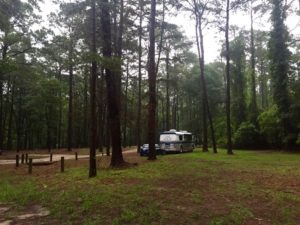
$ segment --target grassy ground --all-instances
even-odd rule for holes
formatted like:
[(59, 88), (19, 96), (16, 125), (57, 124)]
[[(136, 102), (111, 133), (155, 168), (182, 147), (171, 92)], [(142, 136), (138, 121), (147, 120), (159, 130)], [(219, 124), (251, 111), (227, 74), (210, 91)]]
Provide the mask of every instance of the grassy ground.
[(235, 155), (229, 156), (223, 151), (216, 155), (197, 151), (193, 153), (159, 156), (157, 162), (149, 162), (133, 153), (125, 155), (126, 160), (132, 162), (139, 162), (138, 166), (124, 170), (115, 170), (107, 169), (109, 158), (105, 157), (98, 160), (101, 166), (97, 178), (87, 179), (87, 160), (66, 162), (66, 173), (59, 173), (59, 165), (55, 164), (50, 166), (34, 168), (33, 175), (27, 175), (27, 169), (24, 165), (17, 169), (12, 166), (0, 166), (0, 203), (9, 205), (13, 209), (5, 216), (9, 219), (19, 212), (35, 204), (42, 205), (51, 211), (50, 216), (29, 222), (28, 224), (107, 224), (117, 225), (121, 224), (140, 225), (155, 224), (190, 225), (228, 225), (249, 224), (296, 225), (300, 224), (300, 155), (274, 152), (235, 151)]

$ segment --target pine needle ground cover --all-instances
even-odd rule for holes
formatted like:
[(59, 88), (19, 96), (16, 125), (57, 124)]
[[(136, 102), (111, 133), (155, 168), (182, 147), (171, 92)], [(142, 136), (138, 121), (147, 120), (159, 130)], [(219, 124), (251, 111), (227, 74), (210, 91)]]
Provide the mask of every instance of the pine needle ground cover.
[(36, 205), (44, 207), (49, 210), (50, 215), (44, 217), (27, 219), (25, 224), (96, 224), (113, 225), (128, 224), (132, 225), (163, 224), (183, 225), (188, 224), (203, 225), (264, 224), (279, 225), (283, 224), (298, 225), (300, 220), (300, 155), (276, 152), (235, 151), (234, 156), (228, 156), (222, 149), (218, 154), (197, 152), (191, 153), (159, 156), (157, 161), (151, 162), (132, 153), (125, 155), (125, 159), (130, 162), (138, 162), (137, 166), (120, 170), (113, 170), (108, 168), (109, 157), (98, 158), (99, 167), (97, 178), (88, 179), (88, 160), (66, 161), (66, 169), (64, 173), (59, 173), (59, 165), (55, 164), (45, 167), (33, 168), (33, 175), (28, 175), (26, 166), (15, 169), (12, 165), (0, 166), (0, 207), (8, 206), (9, 210), (0, 217), (12, 221), (18, 215)]

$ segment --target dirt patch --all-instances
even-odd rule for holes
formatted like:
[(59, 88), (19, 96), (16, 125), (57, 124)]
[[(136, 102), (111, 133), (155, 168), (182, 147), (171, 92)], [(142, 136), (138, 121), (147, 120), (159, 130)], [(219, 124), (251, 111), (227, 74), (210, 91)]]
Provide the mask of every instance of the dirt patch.
[(208, 177), (196, 177), (191, 174), (186, 174), (185, 176), (181, 176), (159, 179), (154, 185), (152, 195), (148, 198), (158, 201), (162, 210), (160, 210), (162, 218), (167, 218), (168, 224), (187, 224), (198, 225), (200, 220), (202, 225), (209, 224), (212, 217), (228, 213), (225, 199), (215, 194), (212, 189), (209, 191)]
[(273, 189), (277, 191), (281, 191), (283, 192), (296, 194), (300, 196), (300, 177), (281, 176), (276, 174), (269, 174), (262, 172), (256, 174), (256, 181), (258, 185), (260, 185)]
[[(299, 197), (300, 185), (300, 181), (298, 177), (288, 176), (283, 176), (266, 171), (254, 171), (244, 170), (238, 171), (229, 169), (227, 163), (220, 163), (201, 160), (196, 160), (206, 164), (208, 168), (213, 165), (215, 170), (209, 170), (205, 169), (201, 171), (204, 176), (196, 176), (190, 172), (186, 172), (181, 176), (174, 176), (167, 178), (159, 179), (154, 188), (152, 194), (154, 199), (159, 199), (162, 205), (169, 205), (162, 210), (163, 215), (168, 215), (173, 211), (182, 216), (168, 216), (168, 220), (173, 224), (184, 224), (187, 222), (181, 217), (190, 218), (188, 224), (199, 224), (200, 220), (202, 225), (209, 224), (213, 218), (227, 218), (231, 213), (235, 217), (234, 213), (241, 208), (241, 214), (244, 210), (249, 213), (249, 218), (244, 220), (243, 224), (252, 225), (256, 224), (267, 225), (272, 224), (276, 221), (281, 221), (282, 210), (286, 210), (288, 218), (290, 218), (291, 224), (297, 224), (296, 221), (300, 221), (300, 217), (289, 215), (289, 210), (300, 209), (300, 202), (289, 199), (285, 201), (278, 200), (276, 195), (282, 193), (293, 194)], [(177, 159), (176, 164), (180, 164), (181, 159)], [(193, 218), (197, 218), (197, 223)]]
[[(43, 177), (47, 178), (53, 176), (58, 173), (60, 173), (60, 162), (56, 162), (48, 165), (39, 166), (37, 165), (33, 165), (32, 174), (28, 174), (28, 164), (21, 164), (16, 168), (14, 164), (8, 165), (0, 165), (1, 171), (5, 171), (15, 175)], [(130, 167), (147, 162), (147, 159), (141, 157), (136, 153), (131, 151), (123, 152), (124, 160), (129, 163)], [(76, 161), (74, 156), (74, 159), (70, 160), (65, 160), (65, 172), (67, 172), (69, 168), (73, 168), (86, 167), (88, 170), (89, 162), (88, 158), (80, 158)], [(110, 167), (111, 156), (107, 156), (97, 156), (97, 165), (98, 169), (106, 169)], [(128, 168), (127, 165), (124, 169)]]
[[(14, 207), (12, 203), (11, 205), (5, 204), (0, 204), (0, 225), (14, 225), (45, 224), (50, 224), (49, 222), (49, 218), (47, 218), (50, 214), (50, 212), (45, 208), (39, 205), (30, 205), (21, 209), (21, 210)], [(53, 224), (58, 224), (56, 223), (50, 223)], [(54, 222), (53, 220), (50, 221)]]
[(240, 204), (244, 207), (248, 208), (253, 214), (253, 217), (248, 219), (246, 223), (247, 225), (258, 224), (266, 225), (273, 224), (274, 221), (280, 221), (283, 214), (282, 210), (286, 211), (287, 215), (291, 221), (295, 222), (300, 220), (288, 214), (295, 209), (299, 211), (300, 206), (300, 202), (292, 199), (283, 200), (285, 194), (292, 194), (299, 197), (300, 185), (298, 177), (288, 176), (283, 177), (277, 174), (276, 175), (266, 171), (236, 171), (230, 170), (228, 171), (224, 171), (218, 182), (214, 182), (216, 185), (221, 185), (222, 194), (229, 200), (225, 205), (229, 206), (232, 204)]

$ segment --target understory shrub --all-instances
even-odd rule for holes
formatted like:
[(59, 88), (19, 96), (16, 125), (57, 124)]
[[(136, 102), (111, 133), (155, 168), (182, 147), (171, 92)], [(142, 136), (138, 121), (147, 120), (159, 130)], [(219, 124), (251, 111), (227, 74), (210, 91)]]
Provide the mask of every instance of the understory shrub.
[(260, 114), (258, 118), (259, 125), (260, 127), (260, 131), (263, 137), (266, 141), (269, 146), (272, 147), (279, 147), (282, 143), (282, 136), (280, 124), (280, 119), (278, 115), (278, 109), (276, 105), (274, 105), (266, 111)]
[(258, 148), (261, 146), (260, 135), (258, 131), (255, 126), (252, 123), (248, 122), (243, 122), (235, 133), (234, 136), (234, 145), (236, 148), (245, 149), (253, 149)]

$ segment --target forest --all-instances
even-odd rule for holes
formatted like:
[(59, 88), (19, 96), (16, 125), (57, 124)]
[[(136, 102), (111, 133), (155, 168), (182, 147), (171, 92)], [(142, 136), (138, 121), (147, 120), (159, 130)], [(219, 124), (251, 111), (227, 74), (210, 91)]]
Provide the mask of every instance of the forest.
[[(26, 224), (35, 225), (170, 225), (299, 225), (300, 215), (300, 0), (0, 0), (0, 225)], [(166, 144), (175, 148), (174, 154), (166, 154)]]
[[(202, 146), (203, 151), (208, 151), (211, 146), (216, 153), (218, 147), (225, 147), (230, 155), (234, 149), (261, 149), (296, 150), (300, 147), (300, 63), (299, 21), (295, 28), (286, 23), (288, 17), (298, 22), (300, 2), (293, 0), (180, 0), (95, 0), (53, 1), (54, 10), (48, 15), (44, 15), (41, 0), (0, 0), (0, 147), (1, 151), (32, 149), (69, 149), (90, 147), (91, 163), (96, 163), (94, 156), (97, 150), (112, 155), (111, 166), (123, 164), (122, 147), (136, 146), (138, 150), (143, 143), (150, 143), (149, 159), (155, 159), (154, 144), (158, 142), (159, 133), (170, 129), (187, 130), (195, 135), (196, 144)], [(220, 40), (214, 62), (207, 63), (206, 31), (213, 29)], [(187, 37), (182, 27), (171, 21), (181, 14), (186, 14), (187, 25), (194, 31), (194, 37)], [(232, 18), (237, 15), (250, 22), (247, 28), (232, 25)], [(264, 17), (265, 26), (257, 26), (256, 20)]]

